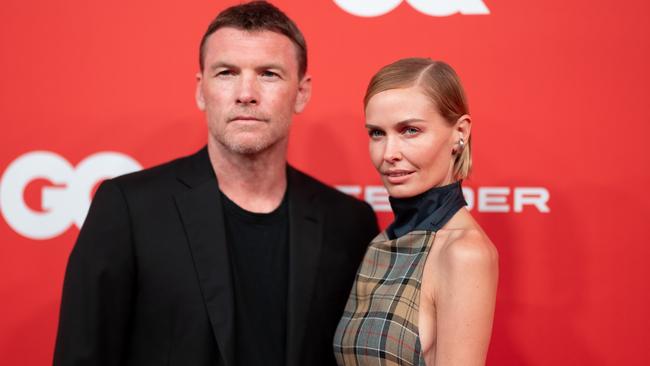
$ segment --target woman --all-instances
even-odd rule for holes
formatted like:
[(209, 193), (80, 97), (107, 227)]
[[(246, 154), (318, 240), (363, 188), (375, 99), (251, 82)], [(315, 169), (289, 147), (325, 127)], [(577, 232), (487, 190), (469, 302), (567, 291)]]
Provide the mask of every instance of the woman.
[(447, 64), (426, 59), (411, 58), (400, 60), (381, 69), (371, 80), (364, 100), (371, 158), (389, 194), (395, 220), (385, 231), (372, 241), (357, 274), (345, 311), (335, 334), (334, 349), (339, 365), (440, 365), (484, 365), (491, 333), (498, 276), (497, 251), (487, 236), (466, 209), (460, 182), (468, 176), (471, 166), (471, 119), (461, 84), (455, 72)]

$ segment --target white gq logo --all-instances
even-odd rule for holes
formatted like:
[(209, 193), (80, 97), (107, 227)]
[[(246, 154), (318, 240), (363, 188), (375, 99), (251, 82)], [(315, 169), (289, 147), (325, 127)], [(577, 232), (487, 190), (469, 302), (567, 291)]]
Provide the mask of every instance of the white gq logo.
[[(34, 151), (21, 156), (10, 164), (6, 170), (0, 183), (0, 208), (7, 223), (18, 233), (31, 239), (49, 239), (64, 233), (73, 223), (80, 227), (85, 219), (90, 203), (91, 190), (99, 180), (108, 178), (142, 169), (139, 163), (127, 155), (115, 152), (101, 152), (90, 155), (74, 167), (66, 160), (55, 153), (44, 151)], [(34, 211), (24, 203), (24, 190), (29, 183), (39, 178), (48, 180), (57, 186), (45, 187), (42, 192), (42, 206), (45, 212)]]
[[(449, 16), (458, 13), (469, 15), (481, 15), (490, 14), (489, 10), (482, 0), (406, 0), (407, 3), (420, 12), (432, 16)], [(333, 0), (338, 6), (347, 12), (360, 17), (374, 17), (383, 15), (390, 12), (405, 0)]]

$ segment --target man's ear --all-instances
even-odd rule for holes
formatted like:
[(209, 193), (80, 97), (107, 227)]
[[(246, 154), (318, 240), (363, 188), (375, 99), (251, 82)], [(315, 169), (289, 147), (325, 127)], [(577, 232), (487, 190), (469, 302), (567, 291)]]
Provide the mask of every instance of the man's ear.
[(298, 89), (298, 93), (296, 99), (294, 107), (294, 113), (301, 113), (305, 108), (311, 97), (311, 75), (305, 75), (299, 83)]
[(201, 72), (197, 72), (196, 76), (197, 84), (196, 83), (195, 99), (197, 106), (199, 110), (204, 111), (206, 106), (204, 97), (202, 89), (202, 74)]

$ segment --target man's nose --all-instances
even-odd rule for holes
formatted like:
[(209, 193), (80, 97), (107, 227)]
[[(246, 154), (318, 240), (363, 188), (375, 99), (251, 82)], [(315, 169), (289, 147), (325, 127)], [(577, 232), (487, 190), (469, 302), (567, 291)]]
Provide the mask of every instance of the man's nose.
[(237, 104), (259, 104), (259, 88), (258, 81), (256, 75), (242, 75), (238, 88), (237, 92), (236, 99)]

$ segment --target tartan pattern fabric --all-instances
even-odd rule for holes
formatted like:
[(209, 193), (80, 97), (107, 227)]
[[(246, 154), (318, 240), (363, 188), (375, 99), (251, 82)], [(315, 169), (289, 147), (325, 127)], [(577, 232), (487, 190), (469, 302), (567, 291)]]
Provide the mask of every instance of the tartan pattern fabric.
[(345, 309), (334, 336), (334, 352), (338, 365), (425, 365), (419, 340), (418, 323), (419, 302), (422, 272), (431, 245), (435, 237), (435, 232), (419, 230), (390, 241), (384, 232), (378, 235), (371, 243), (359, 269)]

